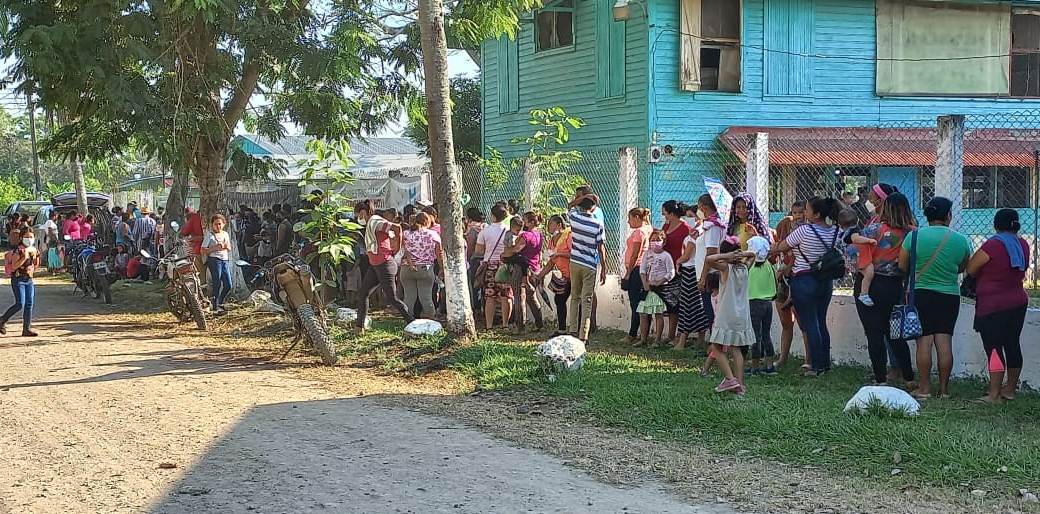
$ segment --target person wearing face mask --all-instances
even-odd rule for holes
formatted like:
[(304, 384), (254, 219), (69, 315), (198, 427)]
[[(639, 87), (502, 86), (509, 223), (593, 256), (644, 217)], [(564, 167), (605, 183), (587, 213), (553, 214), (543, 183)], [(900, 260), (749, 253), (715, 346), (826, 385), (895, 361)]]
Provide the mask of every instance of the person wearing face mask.
[[(696, 264), (696, 256), (697, 240), (702, 229), (710, 228), (711, 222), (702, 222), (698, 219), (683, 242), (682, 254), (676, 262), (679, 285), (679, 303), (677, 309), (678, 322), (677, 329), (678, 336), (674, 346), (675, 350), (684, 350), (690, 334), (702, 334), (711, 326), (703, 306), (701, 294), (698, 288), (698, 278)], [(698, 212), (698, 206), (687, 206), (687, 214)], [(703, 338), (699, 342), (703, 344)]]
[(15, 302), (4, 314), (0, 321), (0, 334), (6, 335), (6, 324), (18, 311), (23, 311), (23, 337), (37, 337), (37, 333), (31, 330), (32, 311), (34, 306), (35, 290), (33, 279), (34, 272), (40, 263), (40, 257), (31, 228), (25, 227), (20, 231), (19, 236), (20, 245), (6, 254), (5, 265), (7, 273), (11, 278), (11, 284)]
[(869, 200), (869, 188), (865, 186), (862, 186), (857, 189), (857, 196), (856, 201), (849, 206), (856, 214), (861, 226), (866, 226), (872, 216), (875, 209)]
[(647, 291), (645, 298), (640, 304), (637, 309), (640, 315), (640, 340), (635, 346), (647, 345), (648, 341), (651, 318), (653, 319), (655, 330), (655, 341), (654, 346), (660, 346), (663, 342), (663, 336), (665, 321), (665, 317), (668, 307), (658, 292), (675, 278), (675, 265), (670, 253), (665, 250), (666, 233), (659, 229), (653, 231), (650, 236), (648, 249), (644, 254), (640, 268), (640, 274), (644, 289)]

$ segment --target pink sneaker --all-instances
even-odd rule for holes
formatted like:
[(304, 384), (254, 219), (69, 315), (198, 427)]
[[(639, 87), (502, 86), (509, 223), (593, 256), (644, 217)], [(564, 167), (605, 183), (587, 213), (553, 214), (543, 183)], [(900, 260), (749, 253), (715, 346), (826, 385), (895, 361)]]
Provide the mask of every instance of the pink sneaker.
[(738, 396), (745, 396), (747, 392), (747, 388), (743, 385), (741, 385), (736, 389), (732, 391)]
[(715, 391), (720, 393), (723, 392), (737, 390), (741, 387), (740, 383), (734, 378), (724, 379), (715, 389)]

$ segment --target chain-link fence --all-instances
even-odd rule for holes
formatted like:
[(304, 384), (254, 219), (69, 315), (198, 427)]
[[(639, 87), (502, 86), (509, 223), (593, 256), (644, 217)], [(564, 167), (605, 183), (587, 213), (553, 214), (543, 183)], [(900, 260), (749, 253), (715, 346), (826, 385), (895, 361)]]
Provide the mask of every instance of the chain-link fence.
[[(640, 172), (640, 202), (651, 209), (655, 226), (662, 226), (661, 206), (671, 199), (690, 205), (694, 204), (699, 196), (707, 191), (710, 182), (721, 182), (728, 191), (734, 194), (745, 190), (745, 166), (738, 153), (718, 142), (678, 146), (667, 145), (656, 148), (660, 156), (654, 155)], [(748, 139), (736, 143), (741, 155), (745, 154), (749, 146)]]

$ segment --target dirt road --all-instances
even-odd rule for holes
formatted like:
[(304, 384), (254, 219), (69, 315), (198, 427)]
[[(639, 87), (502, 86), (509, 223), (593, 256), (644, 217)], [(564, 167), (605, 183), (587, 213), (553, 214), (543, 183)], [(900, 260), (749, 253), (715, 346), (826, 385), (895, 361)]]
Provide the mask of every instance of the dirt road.
[[(622, 489), (601, 483), (536, 451), (517, 448), (453, 421), (380, 405), (366, 398), (340, 398), (262, 362), (237, 359), (219, 350), (183, 346), (173, 336), (141, 337), (142, 327), (112, 319), (111, 308), (70, 294), (70, 285), (42, 280), (37, 290), (37, 325), (42, 337), (32, 340), (7, 335), (0, 342), (0, 510), (19, 513), (200, 512), (423, 512), (482, 513), (505, 512), (581, 512), (730, 513), (724, 506), (692, 507), (652, 484), (636, 489)], [(0, 304), (10, 301), (4, 287)]]

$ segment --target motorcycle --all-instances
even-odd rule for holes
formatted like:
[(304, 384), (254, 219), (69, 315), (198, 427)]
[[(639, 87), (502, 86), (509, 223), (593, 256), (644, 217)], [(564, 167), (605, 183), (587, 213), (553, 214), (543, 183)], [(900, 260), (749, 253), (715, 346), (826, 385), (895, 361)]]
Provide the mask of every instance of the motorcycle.
[(113, 247), (103, 244), (98, 237), (93, 237), (88, 241), (71, 241), (70, 237), (66, 235), (66, 256), (67, 266), (73, 278), (77, 290), (83, 290), (84, 296), (93, 295), (96, 300), (103, 297), (106, 304), (112, 304), (112, 296), (111, 285), (119, 278), (111, 261)]
[[(211, 304), (204, 291), (198, 271), (187, 250), (187, 245), (179, 238), (174, 240), (172, 246), (165, 256), (160, 259), (154, 257), (146, 251), (141, 251), (142, 256), (146, 259), (156, 261), (160, 280), (164, 280), (166, 284), (165, 290), (167, 303), (170, 310), (180, 322), (194, 320), (199, 330), (206, 330), (208, 326), (204, 312), (210, 308)], [(178, 224), (174, 222), (171, 226), (175, 234), (178, 228)]]
[[(309, 265), (297, 256), (287, 253), (271, 260), (258, 270), (250, 282), (251, 287), (264, 289), (271, 293), (272, 299), (282, 305), (293, 321), (297, 336), (282, 356), (282, 359), (291, 352), (304, 336), (326, 365), (334, 365), (338, 360), (335, 347), (329, 335), (324, 305), (315, 287), (315, 281)], [(242, 267), (251, 266), (246, 260), (235, 263)]]

